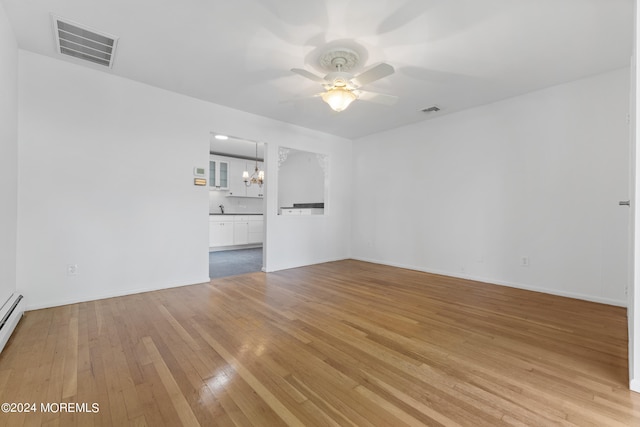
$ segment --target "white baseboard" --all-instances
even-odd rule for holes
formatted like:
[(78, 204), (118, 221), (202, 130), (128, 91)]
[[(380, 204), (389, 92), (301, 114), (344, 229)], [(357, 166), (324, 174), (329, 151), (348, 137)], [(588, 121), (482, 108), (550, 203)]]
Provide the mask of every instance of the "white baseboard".
[(88, 295), (75, 298), (69, 298), (42, 303), (31, 304), (26, 307), (27, 311), (53, 307), (79, 303), (123, 296), (159, 290), (205, 283), (209, 283), (211, 278), (207, 277), (201, 279), (179, 283), (171, 284), (166, 286), (154, 287), (140, 288), (96, 295)]
[(293, 265), (285, 265), (277, 266), (274, 268), (269, 265), (263, 267), (262, 271), (267, 272), (273, 272), (290, 269), (303, 267), (313, 265), (346, 260), (352, 258), (345, 255), (345, 257), (332, 258), (317, 260), (311, 262), (298, 265), (297, 264)]
[(0, 330), (0, 352), (2, 351), (22, 317), (25, 309), (25, 305), (26, 300), (19, 292), (15, 292), (0, 309), (0, 318), (2, 322)]
[(224, 246), (212, 247), (209, 248), (209, 253), (213, 252), (217, 252), (233, 250), (249, 249), (262, 248), (264, 244), (260, 243), (255, 244), (235, 245)]
[[(622, 307), (627, 307), (627, 300), (617, 300), (559, 290), (526, 285), (517, 283), (495, 280), (488, 278), (431, 269), (427, 269), (417, 266), (398, 263), (391, 263), (369, 258), (359, 257), (340, 257), (336, 258), (317, 260), (307, 264), (278, 266), (275, 268), (262, 268), (266, 272), (273, 272), (323, 263), (339, 261), (350, 259), (424, 272), (486, 283), (491, 284), (544, 293), (583, 300)], [(74, 298), (64, 299), (43, 303), (28, 305), (25, 310), (33, 310), (90, 301), (116, 297), (159, 290), (210, 282), (209, 276), (198, 280), (190, 281), (186, 283), (178, 283), (160, 287), (155, 287), (141, 288), (97, 295), (90, 295)], [(637, 390), (640, 391), (640, 385)]]
[(626, 300), (618, 300), (583, 294), (572, 292), (568, 292), (560, 290), (533, 286), (511, 282), (502, 281), (484, 277), (463, 274), (451, 272), (427, 269), (421, 267), (403, 264), (385, 262), (373, 259), (358, 257), (353, 257), (353, 259), (377, 264), (386, 265), (428, 273), (441, 275), (469, 280), (509, 287), (526, 290), (550, 294), (565, 297), (616, 306), (623, 307), (627, 307), (628, 304)]
[(630, 390), (636, 392), (640, 393), (640, 380), (632, 379), (630, 381)]

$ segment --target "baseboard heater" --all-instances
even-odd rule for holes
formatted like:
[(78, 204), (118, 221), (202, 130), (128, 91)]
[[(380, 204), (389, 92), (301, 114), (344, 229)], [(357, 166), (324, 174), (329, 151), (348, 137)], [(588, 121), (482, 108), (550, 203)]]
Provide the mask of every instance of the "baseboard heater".
[(24, 299), (22, 295), (14, 293), (0, 309), (0, 352), (3, 350), (10, 337), (24, 313)]

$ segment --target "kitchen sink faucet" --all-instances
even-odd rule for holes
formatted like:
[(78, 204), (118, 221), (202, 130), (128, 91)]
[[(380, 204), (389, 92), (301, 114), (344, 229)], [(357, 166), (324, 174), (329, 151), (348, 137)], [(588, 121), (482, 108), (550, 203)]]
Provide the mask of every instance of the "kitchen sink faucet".
[(219, 207), (221, 211), (222, 214), (224, 214), (224, 205), (222, 204), (220, 205), (219, 206)]

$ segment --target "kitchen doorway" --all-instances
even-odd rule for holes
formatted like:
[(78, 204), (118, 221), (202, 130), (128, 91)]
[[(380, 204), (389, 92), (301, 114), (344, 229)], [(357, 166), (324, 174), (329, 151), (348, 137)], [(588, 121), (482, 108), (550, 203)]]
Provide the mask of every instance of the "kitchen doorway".
[(257, 248), (241, 249), (233, 250), (209, 252), (209, 275), (210, 279), (225, 277), (262, 271), (262, 247)]
[(212, 131), (210, 139), (209, 166), (209, 273), (211, 279), (262, 271), (264, 256), (264, 218), (266, 189), (265, 176), (265, 143), (219, 133)]

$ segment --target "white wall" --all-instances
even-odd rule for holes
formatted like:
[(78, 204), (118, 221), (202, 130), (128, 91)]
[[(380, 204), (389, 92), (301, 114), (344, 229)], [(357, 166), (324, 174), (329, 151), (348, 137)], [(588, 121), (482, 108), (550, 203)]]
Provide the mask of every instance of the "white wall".
[[(292, 133), (272, 144), (268, 144), (266, 156), (268, 163), (266, 171), (266, 185), (268, 197), (266, 201), (267, 224), (266, 271), (273, 271), (299, 266), (350, 258), (350, 246), (352, 194), (352, 180), (351, 161), (352, 155), (351, 142), (345, 139), (335, 138), (299, 138)], [(278, 182), (278, 150), (280, 146), (327, 155), (328, 163), (326, 172), (328, 187), (325, 192), (325, 206), (324, 215), (277, 215), (279, 206), (277, 194)]]
[[(628, 129), (629, 69), (617, 71), (550, 88), (492, 104), (360, 139), (354, 142), (354, 168), (355, 172), (352, 247), (353, 257), (377, 262), (620, 305), (626, 305), (625, 288), (627, 281), (628, 208), (618, 206), (618, 201), (628, 199)], [(522, 257), (528, 257), (529, 266), (522, 266)]]
[[(351, 149), (348, 141), (179, 95), (88, 68), (20, 50), (19, 134), (20, 138), (20, 178), (18, 244), (18, 284), (29, 295), (30, 309), (172, 286), (208, 281), (208, 229), (209, 193), (207, 187), (193, 187), (193, 167), (208, 167), (210, 131), (215, 130), (267, 142), (272, 152), (280, 142), (288, 146), (340, 152)], [(318, 230), (312, 222), (288, 228), (267, 220), (268, 250), (267, 264), (271, 270), (348, 257), (348, 245), (342, 237), (348, 232), (349, 216), (347, 190), (337, 189), (333, 197), (345, 200), (344, 206)], [(322, 245), (300, 254), (296, 245), (323, 238)], [(335, 166), (341, 179), (349, 166), (348, 160), (340, 161), (336, 158)], [(78, 276), (67, 276), (67, 264), (78, 264)], [(267, 181), (275, 176), (277, 167), (267, 166)], [(267, 197), (276, 200), (275, 190), (267, 186)], [(268, 152), (267, 157), (276, 162), (277, 157)]]
[(640, 86), (638, 85), (640, 68), (638, 53), (638, 47), (640, 43), (640, 32), (637, 28), (640, 24), (640, 9), (635, 0), (634, 5), (634, 50), (631, 63), (631, 128), (630, 132), (632, 144), (630, 163), (631, 171), (631, 213), (632, 217), (630, 235), (633, 236), (631, 247), (630, 265), (631, 285), (628, 297), (628, 308), (627, 312), (628, 320), (629, 353), (628, 357), (629, 365), (629, 384), (632, 391), (640, 392), (640, 316), (636, 315), (640, 312), (640, 259), (635, 255), (640, 254), (640, 209), (637, 209), (636, 203), (640, 200), (640, 174), (640, 151), (637, 147), (638, 141), (640, 141), (638, 111), (638, 99), (640, 99)]
[(264, 201), (260, 198), (236, 197), (227, 197), (228, 191), (209, 191), (209, 213), (220, 213), (220, 205), (224, 205), (225, 212), (230, 213), (264, 213)]
[[(266, 201), (267, 240), (266, 255), (266, 271), (273, 271), (300, 266), (349, 258), (350, 248), (351, 190), (352, 175), (351, 170), (351, 141), (339, 138), (300, 138), (293, 134), (289, 134), (266, 147), (266, 187), (268, 197)], [(277, 215), (279, 207), (277, 194), (278, 184), (278, 154), (280, 146), (327, 155), (327, 187), (325, 194), (325, 208), (324, 215), (295, 216)]]
[(0, 2), (0, 201), (0, 308), (16, 288), (16, 254), (17, 224), (18, 154), (18, 47), (12, 29), (6, 15), (4, 7)]

